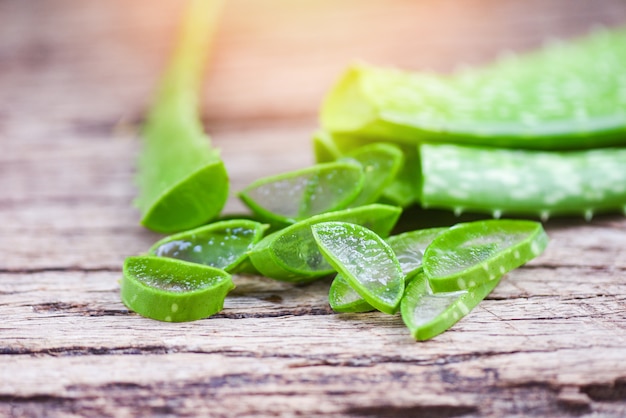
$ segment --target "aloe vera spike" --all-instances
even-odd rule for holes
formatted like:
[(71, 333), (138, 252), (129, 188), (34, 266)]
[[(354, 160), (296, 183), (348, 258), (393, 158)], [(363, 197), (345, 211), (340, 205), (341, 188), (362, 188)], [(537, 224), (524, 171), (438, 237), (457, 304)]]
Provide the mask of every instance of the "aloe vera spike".
[(605, 146), (626, 145), (626, 27), (620, 29), (598, 31), (580, 39), (549, 46), (538, 51), (503, 60), (485, 68), (470, 70), (451, 76), (423, 73), (413, 73), (362, 66), (350, 68), (328, 95), (322, 109), (322, 127), (331, 132), (415, 143), (424, 140), (519, 148), (556, 149), (590, 148)]
[(207, 222), (219, 215), (228, 195), (228, 176), (217, 149), (212, 147), (209, 138), (205, 135), (199, 116), (199, 92), (205, 58), (210, 49), (221, 2), (216, 0), (191, 0), (182, 21), (181, 33), (168, 69), (165, 73), (153, 105), (148, 114), (143, 131), (143, 147), (138, 164), (137, 183), (140, 192), (136, 202), (142, 214), (141, 223), (148, 228), (161, 232), (174, 232), (192, 228)]
[(421, 204), (426, 207), (487, 213), (497, 217), (508, 215), (536, 216), (544, 220), (557, 215), (580, 215), (589, 221), (595, 213), (620, 211), (626, 203), (626, 148), (610, 148), (558, 152), (500, 149), (449, 144), (422, 144), (419, 149), (422, 173), (422, 189)]

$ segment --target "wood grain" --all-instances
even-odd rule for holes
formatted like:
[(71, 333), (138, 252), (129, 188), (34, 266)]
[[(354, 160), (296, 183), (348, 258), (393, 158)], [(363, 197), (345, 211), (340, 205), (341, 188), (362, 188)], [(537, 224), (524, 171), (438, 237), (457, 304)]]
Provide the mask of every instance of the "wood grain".
[[(588, 223), (580, 219), (550, 220), (545, 226), (552, 240), (545, 254), (510, 274), (481, 305), (446, 333), (426, 343), (413, 342), (399, 317), (380, 314), (333, 314), (327, 303), (328, 279), (305, 286), (295, 286), (260, 277), (239, 275), (222, 312), (207, 320), (178, 324), (159, 323), (131, 313), (120, 303), (118, 282), (124, 257), (144, 252), (159, 236), (138, 226), (139, 213), (132, 207), (134, 162), (138, 151), (137, 128), (170, 48), (182, 2), (171, 0), (157, 2), (0, 0), (0, 314), (0, 416), (405, 416), (584, 416), (623, 417), (626, 411), (626, 221), (622, 215), (603, 215)], [(206, 126), (224, 157), (235, 192), (260, 176), (305, 166), (313, 162), (310, 140), (324, 93), (347, 64), (358, 59), (382, 65), (447, 72), (460, 65), (485, 63), (505, 50), (523, 50), (538, 46), (548, 38), (577, 36), (597, 24), (626, 24), (626, 7), (622, 1), (487, 1), (274, 0), (256, 1), (229, 0), (203, 94)], [(405, 214), (403, 226), (457, 222), (451, 215), (413, 209)], [(236, 214), (244, 208), (233, 196), (225, 211)]]

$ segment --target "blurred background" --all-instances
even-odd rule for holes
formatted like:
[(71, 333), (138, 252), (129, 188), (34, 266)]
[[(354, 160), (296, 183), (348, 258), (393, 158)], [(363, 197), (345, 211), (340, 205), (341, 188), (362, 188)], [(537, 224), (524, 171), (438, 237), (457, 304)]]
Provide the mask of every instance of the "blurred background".
[[(348, 64), (358, 61), (413, 70), (430, 69), (447, 73), (462, 65), (482, 65), (506, 51), (525, 51), (553, 38), (567, 38), (582, 35), (598, 24), (610, 27), (626, 24), (626, 1), (615, 0), (226, 0), (213, 52), (208, 65), (202, 95), (204, 119), (231, 172), (234, 191), (258, 177), (312, 163), (310, 134), (317, 126), (317, 111), (326, 92)], [(95, 141), (95, 137), (131, 139), (136, 145), (134, 129), (138, 126), (174, 44), (180, 15), (185, 4), (182, 0), (80, 0), (0, 0), (0, 142), (36, 141), (39, 150), (48, 150), (45, 159), (56, 153), (66, 160), (74, 145), (63, 146), (60, 138)], [(121, 170), (125, 185), (134, 164), (132, 154), (110, 166)], [(8, 167), (3, 174), (6, 182), (22, 182), (24, 194), (32, 181), (25, 176), (17, 178)], [(115, 191), (130, 201), (135, 193), (128, 187)], [(119, 155), (135, 148), (121, 145)], [(4, 166), (21, 159), (22, 150)], [(280, 152), (268, 153), (267, 148), (280, 148)], [(120, 187), (120, 182), (107, 184), (110, 188)]]
[[(460, 65), (473, 65), (487, 62), (504, 50), (524, 50), (538, 46), (545, 40), (556, 37), (567, 38), (582, 34), (596, 25), (614, 26), (626, 23), (626, 2), (621, 0), (309, 0), (226, 0), (213, 56), (207, 71), (204, 101), (207, 121), (220, 124), (243, 120), (265, 120), (279, 117), (314, 119), (323, 94), (345, 66), (358, 59), (374, 64), (414, 69), (431, 69), (446, 72)], [(178, 0), (147, 1), (143, 0), (0, 0), (0, 88), (3, 114), (10, 110), (14, 103), (26, 100), (20, 88), (41, 92), (28, 104), (52, 118), (69, 110), (80, 114), (85, 105), (93, 106), (99, 112), (88, 112), (101, 121), (140, 114), (137, 104), (146, 102), (171, 49), (180, 13), (185, 2)]]

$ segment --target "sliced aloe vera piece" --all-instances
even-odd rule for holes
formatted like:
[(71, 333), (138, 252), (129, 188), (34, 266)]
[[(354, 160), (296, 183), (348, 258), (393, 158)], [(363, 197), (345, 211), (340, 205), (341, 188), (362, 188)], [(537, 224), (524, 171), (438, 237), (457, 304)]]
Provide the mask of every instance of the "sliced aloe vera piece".
[(320, 252), (311, 232), (311, 226), (321, 222), (336, 221), (349, 222), (362, 225), (382, 236), (388, 236), (395, 225), (401, 213), (401, 209), (393, 206), (377, 204), (372, 204), (318, 215), (297, 223), (275, 232), (263, 238), (249, 253), (250, 260), (256, 269), (265, 276), (274, 279), (298, 283), (305, 283), (330, 274), (334, 271), (332, 266), (328, 264)]
[(267, 225), (249, 220), (238, 219), (217, 222), (198, 228), (169, 236), (157, 242), (150, 248), (149, 253), (156, 256), (173, 258), (206, 265), (225, 270), (229, 272), (237, 271), (247, 257), (247, 253), (262, 237)]
[[(431, 228), (412, 231), (401, 234), (388, 237), (386, 241), (393, 250), (400, 265), (405, 278), (405, 282), (411, 281), (415, 274), (422, 271), (422, 260), (424, 252), (433, 239), (448, 228)], [(348, 283), (339, 273), (332, 282), (329, 292), (329, 303), (332, 309), (338, 312), (365, 312), (375, 309), (365, 301)]]
[(319, 214), (345, 208), (349, 203), (353, 201), (362, 189), (364, 178), (363, 170), (360, 164), (354, 161), (339, 161), (329, 163), (319, 164), (302, 169), (263, 178), (252, 183), (240, 192), (239, 196), (246, 205), (263, 219), (286, 223), (292, 223)]
[(413, 274), (418, 270), (422, 268), (423, 255), (427, 248), (434, 239), (436, 237), (449, 228), (440, 226), (439, 228), (432, 228), (416, 230), (407, 232), (397, 235), (390, 236), (386, 240), (393, 250), (401, 266), (404, 275), (407, 276)]
[[(387, 142), (399, 148), (403, 155), (403, 161), (391, 182), (383, 188), (380, 202), (406, 207), (416, 202), (419, 198), (420, 187), (419, 180), (419, 160), (416, 146), (389, 140)], [(367, 147), (374, 144), (380, 144), (381, 139), (338, 134), (332, 134), (326, 131), (320, 130), (313, 137), (313, 144), (317, 162), (323, 162), (332, 161), (358, 152), (360, 148)]]
[(404, 156), (400, 148), (392, 144), (382, 143), (374, 143), (360, 147), (349, 153), (344, 158), (347, 160), (355, 160), (362, 165), (364, 173), (364, 181), (362, 189), (355, 199), (350, 203), (349, 207), (354, 207), (377, 202), (380, 197), (388, 186), (392, 183), (401, 167), (403, 166)]
[(211, 146), (210, 139), (204, 132), (198, 113), (198, 95), (205, 55), (210, 46), (219, 8), (219, 1), (193, 0), (183, 20), (183, 27), (176, 51), (161, 84), (155, 103), (149, 112), (143, 132), (143, 147), (138, 163), (137, 182), (139, 194), (135, 202), (142, 214), (141, 224), (155, 231), (170, 233), (199, 226), (218, 216), (226, 201), (229, 189), (228, 176), (218, 150)]
[(496, 287), (500, 280), (495, 279), (469, 289), (452, 292), (438, 293), (433, 293), (424, 274), (420, 272), (407, 286), (401, 304), (401, 313), (403, 321), (409, 329), (413, 337), (417, 340), (427, 340), (436, 336), (450, 328), (476, 306)]
[(362, 226), (343, 222), (326, 222), (316, 224), (311, 227), (315, 239), (324, 257), (345, 279), (349, 284), (368, 303), (382, 312), (392, 314), (396, 312), (404, 291), (404, 275), (392, 249), (382, 238), (372, 231)]
[(548, 237), (540, 222), (520, 220), (485, 220), (458, 224), (438, 235), (426, 249), (423, 259), (423, 269), (434, 292), (449, 292), (468, 289), (499, 278), (509, 271), (522, 265), (541, 254), (548, 244)]
[(342, 157), (344, 153), (338, 147), (330, 133), (322, 130), (317, 130), (313, 136), (313, 149), (315, 157), (315, 161), (318, 163), (332, 162)]
[(544, 220), (553, 215), (581, 215), (590, 220), (594, 213), (621, 210), (626, 207), (626, 148), (609, 148), (579, 151), (555, 152), (501, 149), (442, 144), (421, 144), (420, 149), (422, 164), (422, 205), (428, 207), (449, 208), (458, 213), (463, 211), (486, 212), (498, 217), (504, 214), (514, 214), (540, 216)]
[(332, 282), (329, 291), (329, 304), (335, 312), (352, 313), (373, 311), (375, 308), (362, 298), (360, 294), (355, 291), (341, 273), (338, 273)]
[(611, 30), (600, 30), (580, 39), (567, 42), (554, 42), (535, 52), (519, 55), (509, 54), (493, 65), (480, 69), (463, 71), (453, 76), (445, 76), (429, 73), (409, 73), (396, 70), (359, 66), (349, 69), (329, 94), (323, 105), (321, 116), (323, 128), (332, 132), (413, 142), (426, 140), (504, 147), (544, 149), (568, 149), (626, 145), (626, 28)]
[(222, 310), (226, 294), (235, 287), (229, 274), (222, 270), (207, 266), (173, 259), (149, 256), (127, 257), (124, 264), (123, 275), (121, 282), (121, 298), (124, 304), (130, 309), (145, 317), (168, 322), (178, 322), (191, 321), (208, 317)]

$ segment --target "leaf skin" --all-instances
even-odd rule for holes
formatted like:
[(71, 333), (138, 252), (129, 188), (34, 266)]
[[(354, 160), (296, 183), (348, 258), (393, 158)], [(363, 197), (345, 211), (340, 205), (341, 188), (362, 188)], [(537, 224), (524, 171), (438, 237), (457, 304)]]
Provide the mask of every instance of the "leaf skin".
[(147, 116), (147, 120), (142, 132), (143, 146), (139, 159), (136, 178), (139, 194), (135, 202), (142, 214), (141, 225), (158, 232), (171, 233), (196, 227), (210, 221), (219, 215), (227, 200), (229, 189), (228, 175), (217, 149), (212, 148), (209, 137), (205, 135), (199, 115), (198, 97), (205, 57), (209, 50), (221, 1), (215, 0), (192, 0), (182, 23), (182, 29), (177, 47), (162, 81), (154, 103)]
[(425, 141), (530, 149), (563, 150), (626, 145), (626, 100), (623, 93), (626, 68), (626, 27), (613, 30), (599, 30), (579, 39), (566, 42), (555, 42), (533, 52), (520, 55), (511, 54), (486, 67), (467, 70), (448, 76), (431, 73), (413, 73), (358, 65), (349, 69), (328, 94), (321, 111), (322, 128), (332, 133), (414, 143)]
[(206, 318), (222, 310), (226, 295), (235, 287), (232, 281), (231, 275), (222, 270), (207, 266), (168, 258), (148, 256), (129, 257), (125, 260), (122, 279), (120, 283), (120, 290), (122, 302), (130, 309), (145, 317), (166, 322), (184, 322)]
[(421, 198), (423, 207), (451, 209), (458, 213), (463, 211), (488, 213), (498, 217), (505, 215), (519, 215), (539, 217), (544, 220), (551, 216), (566, 215), (580, 215), (589, 220), (595, 213), (622, 210), (626, 203), (626, 148), (604, 148), (600, 149), (556, 152), (502, 149), (445, 144), (424, 143), (419, 146), (422, 174), (422, 185)]

